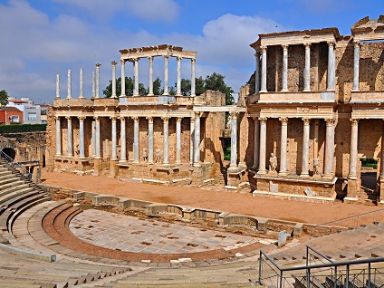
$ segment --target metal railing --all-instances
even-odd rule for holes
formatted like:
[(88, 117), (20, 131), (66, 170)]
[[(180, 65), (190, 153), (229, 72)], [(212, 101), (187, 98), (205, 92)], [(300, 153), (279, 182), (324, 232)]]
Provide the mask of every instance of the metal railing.
[(358, 259), (346, 261), (336, 261), (312, 248), (307, 245), (306, 254), (306, 264), (301, 266), (282, 267), (272, 257), (261, 251), (259, 258), (259, 270), (258, 281), (260, 285), (279, 288), (292, 287), (305, 287), (309, 288), (311, 287), (342, 288), (340, 287), (351, 288), (365, 287), (372, 288), (379, 288), (384, 287), (384, 257), (371, 258), (365, 259)]
[[(18, 171), (23, 179), (30, 181), (32, 181), (32, 176), (33, 174), (23, 163), (15, 162), (14, 159), (7, 154), (3, 151), (1, 149), (0, 154), (0, 159), (4, 159), (6, 162), (6, 163), (12, 170), (17, 171)], [(37, 161), (34, 161), (38, 166), (39, 162), (39, 161), (35, 160)], [(29, 161), (27, 162), (31, 162), (33, 161)]]

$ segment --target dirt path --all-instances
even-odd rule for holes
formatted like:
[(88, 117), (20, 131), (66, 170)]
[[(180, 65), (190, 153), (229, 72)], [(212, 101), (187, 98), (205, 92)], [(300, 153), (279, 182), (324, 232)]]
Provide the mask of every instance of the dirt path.
[[(281, 219), (309, 223), (323, 224), (333, 221), (382, 209), (381, 207), (358, 204), (344, 204), (339, 202), (331, 203), (309, 203), (300, 201), (275, 199), (260, 197), (252, 197), (252, 194), (244, 194), (229, 192), (216, 187), (205, 188), (200, 188), (185, 186), (165, 186), (149, 184), (125, 182), (105, 176), (80, 176), (68, 173), (55, 173), (43, 171), (42, 178), (45, 184), (104, 194), (120, 196), (130, 198), (162, 203), (170, 203), (193, 207), (198, 207), (216, 210), (262, 217)], [(375, 213), (359, 218), (358, 223), (355, 219), (333, 224), (335, 225), (353, 225), (371, 222), (380, 216), (384, 220), (384, 210), (380, 213)]]

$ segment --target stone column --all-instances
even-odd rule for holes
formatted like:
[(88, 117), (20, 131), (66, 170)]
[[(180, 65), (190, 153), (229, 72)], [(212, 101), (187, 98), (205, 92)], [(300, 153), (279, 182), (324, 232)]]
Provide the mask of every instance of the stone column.
[(120, 154), (121, 152), (120, 158), (120, 162), (125, 162), (127, 161), (126, 146), (126, 124), (125, 117), (120, 117), (120, 130), (121, 128), (120, 135), (120, 145), (121, 149)]
[(100, 96), (100, 68), (101, 64), (99, 63), (97, 63), (96, 66), (96, 91), (95, 89), (96, 93), (95, 98), (99, 98)]
[(72, 79), (71, 75), (71, 71), (72, 70), (68, 69), (67, 76), (67, 99), (71, 99), (72, 97), (72, 86), (71, 77)]
[(335, 89), (335, 53), (334, 49), (335, 43), (331, 42), (328, 42), (328, 70), (327, 75), (327, 90), (330, 91), (334, 91)]
[(182, 57), (177, 57), (177, 89), (176, 94), (177, 96), (181, 96), (182, 95), (181, 92), (181, 69)]
[(195, 123), (194, 132), (194, 166), (200, 166), (200, 112), (195, 112), (195, 118), (194, 125)]
[(232, 112), (230, 116), (231, 120), (231, 151), (230, 164), (230, 168), (237, 168), (237, 143), (237, 131), (238, 127), (237, 122), (238, 113), (236, 112)]
[[(380, 178), (380, 183), (383, 183), (384, 181), (384, 122), (382, 122), (382, 131), (381, 152), (381, 160), (380, 167), (381, 165)], [(383, 196), (380, 197), (383, 198)], [(381, 186), (380, 189), (382, 188)], [(383, 191), (382, 189), (381, 191)]]
[(169, 86), (168, 71), (169, 56), (164, 56), (164, 91), (163, 95), (169, 95), (168, 86)]
[(60, 75), (58, 74), (56, 74), (56, 99), (60, 99), (61, 98), (60, 95)]
[(358, 119), (351, 119), (351, 130), (350, 153), (349, 170), (349, 174), (348, 178), (353, 180), (357, 178), (357, 169), (358, 149)]
[(134, 67), (134, 83), (133, 96), (139, 96), (139, 65), (138, 61), (139, 61), (136, 57), (133, 61)]
[(176, 120), (176, 160), (176, 164), (180, 164), (181, 162), (181, 126), (182, 118), (178, 117)]
[(358, 42), (354, 42), (354, 67), (353, 82), (353, 86), (352, 91), (359, 91), (359, 71), (360, 53), (360, 43)]
[(314, 128), (313, 145), (313, 158), (315, 162), (315, 159), (318, 160), (318, 148), (319, 130), (319, 121), (320, 120), (316, 119), (314, 121)]
[(262, 46), (261, 48), (262, 54), (262, 63), (261, 80), (261, 88), (260, 92), (267, 92), (267, 47)]
[(196, 59), (192, 58), (191, 61), (191, 95), (189, 95), (193, 97), (196, 96), (196, 78)]
[(73, 139), (72, 132), (73, 134), (72, 127), (72, 121), (70, 116), (68, 116), (67, 118), (66, 116), (67, 122), (67, 156), (73, 156)]
[(79, 99), (84, 99), (83, 83), (83, 70), (84, 69), (80, 68), (79, 77)]
[(335, 120), (333, 119), (326, 119), (326, 139), (325, 154), (324, 175), (325, 177), (329, 177), (329, 178), (333, 177), (334, 161), (334, 138)]
[(170, 118), (166, 117), (161, 118), (163, 119), (163, 164), (169, 164), (169, 136), (169, 119)]
[(116, 117), (111, 117), (111, 129), (112, 143), (112, 147), (111, 160), (115, 161), (116, 159), (117, 161), (117, 132), (116, 121)]
[(260, 54), (257, 50), (255, 53), (256, 63), (255, 68), (255, 93), (258, 93), (260, 89), (260, 58)]
[(116, 66), (117, 62), (115, 61), (113, 61), (111, 62), (112, 66), (112, 93), (111, 98), (117, 98), (116, 91)]
[(280, 166), (279, 175), (284, 176), (288, 175), (287, 162), (287, 134), (288, 118), (280, 118), (281, 126), (281, 139), (280, 146)]
[[(126, 97), (125, 84), (125, 60), (121, 60), (121, 93), (120, 97)], [(125, 119), (124, 120), (125, 122)]]
[(302, 158), (302, 167), (300, 176), (306, 177), (309, 176), (309, 151), (310, 131), (310, 119), (304, 117), (303, 122), (304, 126), (303, 127), (303, 139)]
[(311, 90), (310, 85), (310, 56), (311, 52), (310, 45), (311, 44), (307, 43), (305, 45), (305, 58), (304, 77), (304, 90), (305, 92), (309, 92)]
[(95, 117), (96, 135), (96, 153), (95, 158), (97, 159), (101, 159), (101, 136), (100, 121), (100, 117)]
[(148, 96), (153, 96), (153, 57), (151, 56), (147, 58), (148, 60), (149, 65), (149, 69), (148, 86)]
[(92, 99), (95, 98), (96, 94), (96, 87), (95, 80), (96, 82), (95, 77), (95, 73), (96, 72), (92, 71)]
[(194, 159), (194, 154), (193, 156), (194, 148), (194, 128), (195, 122), (194, 124), (194, 119), (192, 116), (190, 119), (190, 155), (190, 164), (193, 165)]
[(254, 151), (254, 155), (253, 169), (256, 170), (258, 169), (259, 161), (259, 122), (258, 117), (253, 117), (254, 123), (254, 145), (253, 149)]
[(96, 155), (96, 125), (94, 120), (92, 120), (91, 130), (92, 129), (91, 134), (91, 138), (92, 144), (91, 142), (92, 150), (92, 156), (95, 157)]
[(284, 45), (282, 46), (283, 50), (283, 63), (282, 80), (282, 92), (287, 92), (288, 90), (288, 45)]
[(134, 163), (139, 163), (139, 119), (136, 115), (135, 117), (132, 117), (134, 122), (134, 134), (133, 149), (134, 159)]
[(61, 126), (60, 117), (58, 116), (56, 116), (56, 156), (61, 156), (62, 154), (61, 149), (62, 151), (61, 144)]
[(85, 118), (84, 116), (80, 116), (79, 118), (78, 116), (79, 122), (79, 158), (85, 158), (85, 150), (84, 135), (85, 137), (84, 130), (84, 122)]
[(153, 163), (154, 161), (154, 130), (153, 121), (153, 117), (147, 117), (148, 123), (148, 163)]
[(266, 133), (267, 123), (267, 118), (261, 117), (263, 118), (259, 118), (260, 124), (260, 138), (259, 161), (259, 169), (257, 174), (263, 175), (261, 174), (266, 174), (266, 143), (267, 137)]

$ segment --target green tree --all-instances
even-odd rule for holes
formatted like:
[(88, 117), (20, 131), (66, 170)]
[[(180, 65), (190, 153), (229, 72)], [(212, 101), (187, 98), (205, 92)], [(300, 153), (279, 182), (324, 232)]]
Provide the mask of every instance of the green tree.
[(0, 90), (0, 106), (6, 106), (8, 104), (8, 100), (9, 96), (6, 90)]
[(211, 73), (213, 74), (207, 76), (205, 80), (205, 89), (208, 90), (212, 90), (219, 91), (225, 94), (226, 96), (226, 105), (232, 105), (234, 100), (232, 94), (234, 92), (231, 87), (230, 87), (225, 83), (224, 78), (226, 78), (222, 75), (217, 73)]
[(205, 87), (205, 81), (200, 75), (200, 77), (195, 79), (195, 91), (196, 95), (200, 95), (204, 93), (207, 89)]
[[(125, 77), (125, 94), (128, 96), (132, 96), (133, 94), (133, 79), (130, 77)], [(103, 93), (107, 98), (111, 97), (112, 93), (112, 81), (109, 81), (109, 83), (103, 92)], [(116, 92), (117, 96), (121, 95), (121, 77), (119, 77), (116, 82)], [(139, 92), (140, 90), (140, 84), (139, 86)]]
[(154, 95), (159, 95), (163, 94), (163, 91), (161, 87), (162, 87), (161, 82), (162, 81), (158, 78), (157, 77), (153, 83), (153, 91)]
[(191, 81), (187, 79), (181, 79), (181, 92), (183, 96), (189, 96), (191, 91)]

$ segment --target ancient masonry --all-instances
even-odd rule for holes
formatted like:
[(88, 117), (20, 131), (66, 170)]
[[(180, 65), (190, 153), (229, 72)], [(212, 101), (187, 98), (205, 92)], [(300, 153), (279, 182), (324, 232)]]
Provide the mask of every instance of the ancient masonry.
[[(196, 53), (167, 45), (121, 50), (121, 77), (125, 76), (125, 61), (134, 63), (134, 96), (126, 97), (124, 84), (120, 96), (116, 96), (116, 62), (112, 62), (112, 98), (99, 97), (99, 65), (95, 66), (94, 97), (85, 100), (82, 90), (82, 73), (80, 73), (80, 96), (75, 100), (71, 94), (71, 75), (68, 71), (68, 90), (66, 99), (61, 99), (58, 78), (56, 98), (50, 114), (48, 134), (48, 158), (51, 169), (111, 174), (115, 177), (162, 183), (205, 183), (225, 181), (227, 187), (241, 187), (243, 183), (249, 183), (255, 194), (284, 195), (332, 200), (338, 195), (350, 201), (373, 197), (380, 202), (380, 192), (384, 187), (384, 172), (382, 161), (384, 154), (383, 138), (384, 102), (384, 44), (378, 40), (384, 40), (384, 15), (375, 20), (365, 17), (353, 25), (349, 36), (341, 36), (337, 28), (259, 34), (259, 39), (250, 46), (255, 49), (256, 72), (247, 85), (242, 88), (237, 105), (225, 106), (224, 95), (210, 91), (195, 97), (195, 67)], [(164, 58), (164, 95), (153, 95), (153, 59), (156, 55)], [(148, 96), (139, 95), (138, 60), (148, 58), (149, 70)], [(191, 61), (191, 96), (181, 96), (181, 66), (183, 58)], [(168, 89), (168, 57), (177, 57), (177, 96), (170, 96)], [(223, 160), (223, 138), (229, 134), (226, 128), (230, 129), (231, 157), (229, 165)], [(371, 190), (362, 188), (365, 174), (373, 175), (375, 184)], [(361, 158), (377, 160), (377, 166), (369, 170), (361, 165)]]

